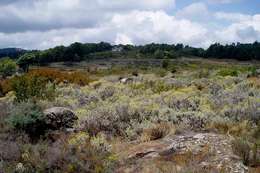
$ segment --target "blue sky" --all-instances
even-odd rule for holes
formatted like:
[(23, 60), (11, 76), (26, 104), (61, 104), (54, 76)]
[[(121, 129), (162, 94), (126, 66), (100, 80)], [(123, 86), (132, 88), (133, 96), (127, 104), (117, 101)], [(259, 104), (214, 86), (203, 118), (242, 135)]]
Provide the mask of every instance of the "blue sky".
[(235, 42), (249, 43), (248, 42), (260, 41), (260, 5), (259, 0), (137, 0), (37, 0), (0, 0), (0, 48), (7, 47), (17, 47), (29, 49), (44, 49), (60, 45), (68, 45), (74, 42), (96, 42), (105, 41), (114, 44), (145, 44), (153, 42), (160, 43), (182, 43), (197, 47), (202, 47), (206, 48), (211, 44), (217, 42), (224, 44)]

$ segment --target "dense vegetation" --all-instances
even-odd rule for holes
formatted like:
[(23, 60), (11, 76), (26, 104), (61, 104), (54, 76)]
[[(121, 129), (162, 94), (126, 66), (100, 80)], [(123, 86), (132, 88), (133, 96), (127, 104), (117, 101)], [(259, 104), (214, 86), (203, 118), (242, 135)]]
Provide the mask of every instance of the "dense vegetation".
[(44, 64), (52, 62), (72, 61), (78, 61), (91, 59), (96, 58), (115, 58), (119, 57), (130, 58), (142, 58), (173, 59), (182, 56), (193, 56), (209, 58), (223, 58), (227, 59), (250, 60), (260, 60), (260, 43), (256, 42), (252, 44), (240, 44), (240, 43), (228, 45), (222, 45), (217, 43), (212, 45), (207, 49), (205, 50), (201, 48), (196, 48), (188, 46), (184, 46), (183, 44), (172, 45), (166, 44), (150, 44), (142, 46), (124, 45), (112, 45), (108, 43), (100, 42), (102, 43), (94, 44), (95, 43), (90, 44), (74, 43), (67, 47), (61, 46), (42, 51), (32, 51), (23, 55), (19, 58), (18, 63), (21, 66), (26, 70), (29, 64)]
[[(172, 135), (184, 134), (188, 132), (199, 133), (209, 132), (217, 136), (223, 136), (233, 142), (227, 145), (233, 149), (238, 158), (252, 173), (259, 172), (260, 125), (259, 106), (260, 90), (259, 71), (259, 64), (252, 64), (246, 65), (222, 63), (217, 61), (195, 60), (159, 60), (159, 65), (152, 64), (145, 66), (138, 62), (132, 66), (119, 64), (103, 69), (97, 69), (87, 72), (86, 68), (68, 71), (44, 67), (39, 67), (17, 76), (9, 77), (3, 80), (3, 88), (9, 88), (5, 96), (0, 99), (0, 170), (8, 173), (16, 172), (27, 173), (40, 172), (61, 173), (66, 172), (70, 173), (77, 172), (119, 172), (124, 169), (142, 165), (137, 172), (171, 172), (176, 169), (176, 163), (183, 170), (175, 172), (217, 172), (230, 173), (229, 167), (235, 160), (229, 160), (221, 170), (215, 170), (214, 165), (207, 170), (199, 168), (201, 164), (215, 159), (218, 154), (213, 145), (195, 155), (189, 151), (180, 155), (174, 155), (156, 160), (155, 164), (151, 162), (142, 162), (138, 157), (131, 160), (126, 153), (131, 150), (131, 146), (145, 146), (161, 140)], [(44, 122), (44, 110), (56, 106), (62, 106), (72, 110), (78, 118), (73, 127), (73, 131), (61, 130), (51, 130)], [(133, 78), (132, 82), (126, 83), (118, 82), (121, 77)], [(223, 160), (231, 153), (220, 153), (225, 155), (217, 159)]]
[(217, 43), (212, 45), (205, 51), (204, 56), (205, 57), (225, 58), (228, 58), (242, 60), (260, 60), (260, 43), (256, 42), (252, 44), (240, 44), (240, 43), (228, 45), (223, 46), (223, 45)]
[(18, 59), (18, 64), (22, 67), (26, 69), (29, 64), (44, 64), (52, 62), (71, 61), (79, 61), (85, 59), (87, 59), (89, 54), (94, 53), (106, 51), (110, 51), (113, 47), (108, 43), (100, 42), (102, 43), (94, 44), (87, 44), (75, 43), (71, 45), (68, 47), (60, 46), (50, 49), (42, 51), (33, 51), (29, 53), (25, 54)]

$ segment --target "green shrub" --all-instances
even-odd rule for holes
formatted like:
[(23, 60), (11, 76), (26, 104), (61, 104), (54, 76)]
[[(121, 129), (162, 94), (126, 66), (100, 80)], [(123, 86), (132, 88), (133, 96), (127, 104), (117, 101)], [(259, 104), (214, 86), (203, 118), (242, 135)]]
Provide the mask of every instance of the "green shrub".
[(18, 131), (23, 131), (32, 136), (38, 136), (42, 134), (43, 134), (45, 126), (43, 119), (43, 113), (40, 107), (34, 103), (28, 102), (27, 103), (23, 102), (15, 106), (11, 111), (7, 120), (8, 124), (14, 129)]
[(157, 69), (153, 69), (152, 72), (156, 75), (160, 77), (165, 77), (166, 76), (168, 71), (166, 69), (160, 68), (155, 68)]
[(249, 67), (248, 70), (250, 78), (251, 77), (257, 77), (257, 68), (255, 67)]
[(36, 76), (32, 76), (24, 75), (22, 76), (13, 78), (11, 82), (12, 89), (15, 93), (16, 99), (17, 102), (21, 102), (26, 101), (30, 99), (53, 99), (55, 95), (55, 85), (50, 83), (48, 83), (47, 79), (42, 77)]
[(13, 75), (16, 71), (16, 67), (17, 67), (15, 62), (9, 58), (5, 58), (1, 60), (0, 61), (0, 75), (2, 75), (5, 79), (5, 77)]
[(159, 93), (160, 95), (161, 92), (165, 92), (171, 90), (172, 88), (172, 87), (166, 84), (162, 81), (158, 81), (158, 82), (151, 83), (151, 88), (154, 93)]
[(170, 64), (170, 60), (168, 59), (164, 59), (162, 62), (162, 68), (167, 69), (168, 68)]
[(221, 76), (225, 77), (226, 76), (238, 76), (239, 72), (238, 74), (238, 70), (230, 68), (225, 68), (227, 69), (223, 69), (218, 72), (218, 75)]

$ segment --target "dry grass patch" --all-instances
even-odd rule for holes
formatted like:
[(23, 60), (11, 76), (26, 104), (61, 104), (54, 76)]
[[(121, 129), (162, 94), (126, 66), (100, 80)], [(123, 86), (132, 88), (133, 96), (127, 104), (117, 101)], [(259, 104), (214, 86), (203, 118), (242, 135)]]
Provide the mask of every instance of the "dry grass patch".
[(202, 162), (208, 159), (212, 154), (210, 151), (210, 147), (207, 145), (202, 148), (202, 150), (198, 153), (193, 153), (192, 151), (188, 151), (184, 153), (177, 154), (172, 156), (171, 160), (172, 160), (178, 165), (182, 166), (186, 166), (192, 164), (197, 164)]
[(87, 85), (94, 80), (90, 78), (89, 74), (81, 71), (76, 71), (70, 72), (62, 70), (50, 68), (40, 68), (36, 69), (33, 69), (29, 71), (27, 75), (32, 76), (39, 76), (44, 77), (51, 81), (55, 81), (58, 83), (66, 82), (80, 85), (82, 86)]

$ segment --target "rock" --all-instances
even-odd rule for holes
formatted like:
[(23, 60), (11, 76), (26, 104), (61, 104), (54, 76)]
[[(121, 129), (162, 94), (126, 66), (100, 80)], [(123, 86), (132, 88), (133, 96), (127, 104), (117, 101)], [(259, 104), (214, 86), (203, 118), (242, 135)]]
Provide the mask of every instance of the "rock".
[(127, 84), (133, 82), (133, 78), (121, 78), (120, 81), (120, 83)]
[[(122, 165), (125, 170), (128, 168), (140, 168), (141, 170), (131, 172), (145, 172), (146, 169), (151, 170), (155, 168), (147, 164), (147, 163), (160, 160), (160, 164), (165, 164), (169, 163), (173, 166), (178, 167), (178, 171), (185, 170), (185, 166), (190, 166), (196, 164), (198, 168), (203, 168), (218, 172), (220, 170), (226, 170), (231, 173), (242, 172), (247, 172), (248, 168), (244, 166), (241, 158), (234, 158), (233, 152), (231, 144), (231, 140), (228, 136), (211, 133), (204, 133), (188, 132), (184, 134), (174, 135), (169, 135), (166, 137), (158, 140), (142, 143), (129, 145), (119, 154), (122, 158), (122, 160), (126, 160), (125, 165), (123, 164)], [(188, 161), (186, 165), (178, 161), (180, 158)], [(134, 165), (129, 165), (130, 161), (134, 161)]]
[(150, 141), (152, 142), (143, 143), (139, 145), (136, 145), (128, 151), (127, 150), (128, 159), (139, 158), (146, 158), (150, 156), (155, 157), (160, 155), (162, 151), (163, 152), (164, 152), (168, 145), (163, 142), (159, 141)]
[(18, 163), (16, 166), (16, 170), (15, 168), (16, 172), (21, 173), (25, 172), (25, 168), (23, 164), (22, 163)]
[(198, 134), (193, 137), (193, 138), (198, 139), (201, 140), (199, 139), (204, 139), (204, 135), (202, 134)]
[(257, 69), (256, 72), (257, 75), (260, 75), (260, 69)]
[(78, 118), (74, 113), (72, 110), (62, 107), (52, 107), (54, 108), (46, 109), (44, 112), (45, 117), (44, 119), (47, 126), (52, 129), (55, 130), (63, 129), (68, 128), (72, 128), (75, 122)]

